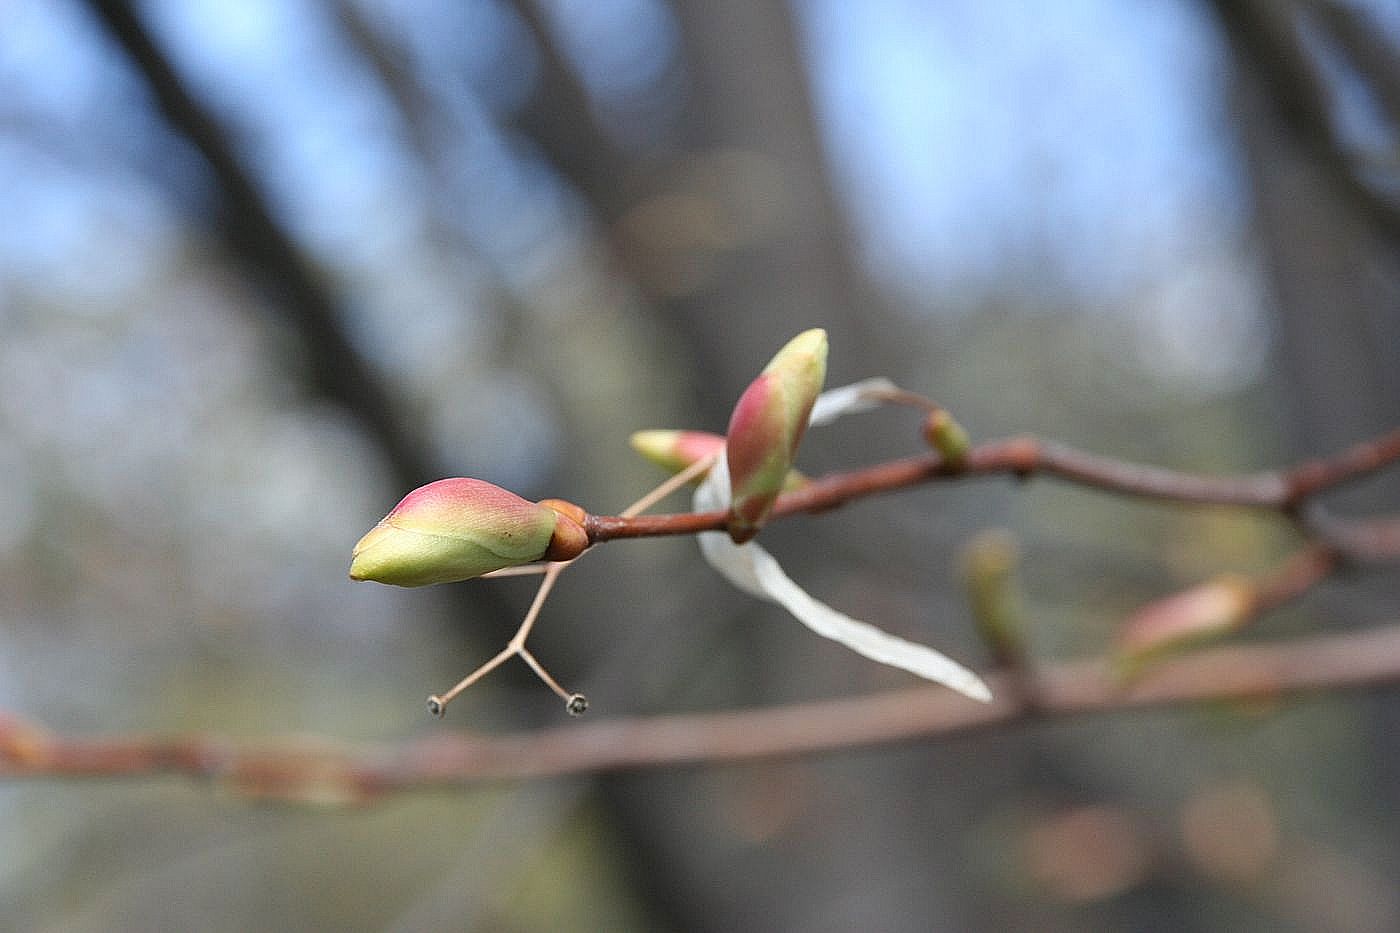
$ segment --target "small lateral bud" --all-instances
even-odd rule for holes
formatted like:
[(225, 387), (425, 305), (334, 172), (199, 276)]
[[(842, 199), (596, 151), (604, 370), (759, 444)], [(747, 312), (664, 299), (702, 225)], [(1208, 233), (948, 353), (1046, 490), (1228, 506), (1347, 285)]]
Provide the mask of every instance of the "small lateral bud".
[(1147, 604), (1136, 611), (1122, 627), (1118, 638), (1117, 653), (1124, 673), (1132, 674), (1143, 664), (1164, 655), (1232, 632), (1246, 625), (1257, 611), (1258, 593), (1256, 585), (1246, 578), (1236, 575), (1224, 575), (1215, 579)]
[(807, 426), (812, 407), (824, 384), (828, 346), (826, 332), (818, 328), (802, 333), (786, 344), (742, 394), (732, 413), (727, 432), (727, 455), (732, 495), (728, 531), (735, 543), (743, 543), (757, 534), (787, 480), (796, 452)]
[(354, 546), (349, 577), (402, 586), (416, 586), (465, 580), (499, 569), (540, 560), (551, 546), (560, 514), (552, 508), (531, 502), (484, 481), (466, 478), (437, 480), (410, 493)]
[[(707, 432), (669, 429), (651, 429), (633, 433), (630, 439), (631, 446), (646, 459), (672, 473), (678, 473), (699, 462), (714, 456), (725, 446), (726, 441), (723, 436)], [(781, 492), (790, 492), (801, 488), (810, 482), (809, 478), (799, 471), (790, 468), (785, 478)], [(699, 483), (702, 477), (697, 477), (691, 482)]]
[(961, 465), (965, 460), (971, 445), (967, 432), (945, 409), (937, 408), (930, 412), (924, 422), (923, 431), (926, 442), (942, 456), (945, 462), (951, 466)]
[(991, 529), (978, 534), (965, 547), (962, 564), (968, 596), (975, 621), (983, 638), (997, 662), (1006, 667), (1020, 666), (1025, 660), (1025, 638), (1023, 618), (1012, 579), (1019, 559), (1019, 549), (1015, 536), (1003, 529)]
[(672, 473), (678, 473), (700, 461), (717, 454), (725, 446), (725, 438), (721, 435), (700, 431), (665, 429), (636, 431), (629, 439), (631, 446), (646, 459)]

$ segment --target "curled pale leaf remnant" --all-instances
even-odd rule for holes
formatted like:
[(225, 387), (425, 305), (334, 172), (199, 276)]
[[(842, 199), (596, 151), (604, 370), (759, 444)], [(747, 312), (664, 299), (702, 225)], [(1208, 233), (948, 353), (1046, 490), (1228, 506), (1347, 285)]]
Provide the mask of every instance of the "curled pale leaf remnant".
[[(850, 617), (813, 598), (788, 577), (775, 559), (757, 543), (736, 544), (721, 532), (705, 532), (697, 537), (704, 558), (734, 586), (756, 597), (780, 604), (808, 628), (845, 646), (870, 659), (909, 671), (983, 702), (991, 702), (992, 694), (984, 682), (972, 671), (934, 649), (894, 636), (868, 623)], [(693, 507), (699, 511), (722, 509), (729, 505), (731, 494), (724, 454), (695, 493)], [(826, 405), (818, 404), (826, 421), (868, 407), (860, 394), (847, 387), (822, 394), (822, 399), (834, 399)]]
[(350, 578), (403, 586), (418, 586), (470, 579), (495, 570), (539, 560), (549, 553), (561, 515), (552, 508), (525, 499), (491, 484), (471, 478), (451, 478), (434, 482), (408, 493), (388, 515), (358, 541), (353, 551)]
[(863, 413), (877, 409), (890, 394), (902, 391), (894, 382), (885, 377), (872, 377), (857, 382), (822, 392), (814, 403), (809, 419), (809, 427), (824, 426), (846, 415)]
[(825, 330), (813, 329), (798, 335), (782, 348), (744, 392), (733, 410), (726, 435), (729, 482), (732, 493), (728, 531), (734, 543), (743, 543), (756, 535), (784, 486), (825, 377), (828, 346)]

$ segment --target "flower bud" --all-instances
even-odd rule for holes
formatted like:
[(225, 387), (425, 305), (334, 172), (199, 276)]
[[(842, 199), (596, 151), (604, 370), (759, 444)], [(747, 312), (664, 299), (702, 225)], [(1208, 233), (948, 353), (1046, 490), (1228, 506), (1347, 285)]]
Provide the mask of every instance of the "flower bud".
[(1129, 675), (1146, 662), (1170, 652), (1229, 633), (1244, 626), (1257, 612), (1258, 598), (1257, 587), (1248, 579), (1235, 575), (1223, 575), (1217, 578), (1147, 604), (1127, 620), (1119, 634), (1118, 653), (1121, 669)]
[[(726, 442), (724, 436), (701, 431), (666, 429), (652, 429), (635, 432), (629, 440), (632, 447), (646, 459), (672, 473), (678, 473), (698, 462), (716, 454), (724, 447)], [(784, 493), (801, 488), (811, 480), (800, 472), (794, 469), (788, 471), (782, 489)], [(702, 479), (697, 477), (693, 482), (699, 483)]]
[(923, 425), (924, 436), (927, 443), (940, 454), (948, 466), (960, 466), (966, 458), (971, 445), (967, 431), (944, 409), (939, 408), (930, 412)]
[(656, 429), (639, 431), (631, 435), (630, 445), (646, 459), (672, 473), (678, 473), (697, 462), (716, 454), (725, 446), (725, 438), (716, 434), (701, 431)]
[(412, 586), (461, 581), (504, 568), (539, 560), (549, 551), (559, 516), (554, 509), (526, 500), (492, 484), (469, 478), (441, 479), (413, 491), (359, 541), (353, 551), (350, 578), (403, 586)]
[(828, 347), (826, 331), (816, 328), (800, 334), (783, 347), (744, 392), (731, 415), (727, 433), (727, 455), (732, 496), (728, 526), (729, 535), (737, 544), (749, 540), (758, 532), (783, 487), (808, 422), (811, 410), (824, 382)]

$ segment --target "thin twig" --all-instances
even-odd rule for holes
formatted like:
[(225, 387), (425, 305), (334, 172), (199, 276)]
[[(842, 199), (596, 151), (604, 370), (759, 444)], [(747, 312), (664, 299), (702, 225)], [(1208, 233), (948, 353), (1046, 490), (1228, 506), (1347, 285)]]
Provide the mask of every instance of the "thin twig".
[[(1013, 475), (1025, 478), (1041, 474), (1109, 492), (1197, 505), (1225, 505), (1291, 512), (1312, 496), (1369, 474), (1400, 460), (1400, 432), (1399, 428), (1322, 460), (1306, 462), (1290, 469), (1235, 476), (1215, 476), (1187, 473), (1113, 459), (1028, 437), (990, 441), (974, 447), (959, 465), (950, 465), (934, 453), (882, 463), (854, 471), (814, 479), (804, 487), (780, 497), (771, 515), (774, 519), (800, 513), (820, 512), (865, 496), (904, 489), (935, 480), (978, 476)], [(724, 529), (727, 517), (723, 511), (645, 516), (589, 516), (586, 523), (591, 542), (598, 543), (615, 539), (687, 534)]]

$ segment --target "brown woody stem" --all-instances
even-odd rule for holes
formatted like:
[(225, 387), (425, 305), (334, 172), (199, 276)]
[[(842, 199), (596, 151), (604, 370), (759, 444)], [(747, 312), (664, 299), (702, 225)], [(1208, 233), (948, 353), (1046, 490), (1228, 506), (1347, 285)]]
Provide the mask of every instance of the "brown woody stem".
[[(935, 453), (882, 463), (854, 471), (819, 478), (800, 489), (780, 496), (772, 514), (773, 518), (826, 510), (865, 496), (904, 489), (935, 480), (979, 476), (1012, 475), (1022, 478), (1043, 474), (1109, 492), (1189, 504), (1234, 506), (1291, 512), (1311, 496), (1372, 473), (1400, 459), (1400, 432), (1400, 428), (1323, 460), (1311, 461), (1290, 469), (1235, 476), (1211, 476), (1180, 472), (1107, 458), (1030, 437), (997, 440), (978, 445), (957, 465), (948, 464)], [(724, 529), (725, 511), (643, 516), (587, 516), (585, 527), (592, 543), (627, 538), (693, 534)]]
[(1363, 632), (1202, 650), (1161, 664), (1128, 686), (1118, 682), (1103, 659), (1052, 665), (1034, 673), (1036, 706), (1028, 706), (998, 673), (987, 677), (998, 698), (988, 705), (969, 701), (940, 687), (917, 687), (857, 697), (731, 712), (616, 719), (513, 735), (488, 736), (462, 732), (387, 746), (352, 746), (303, 737), (243, 744), (216, 736), (160, 737), (156, 736), (64, 737), (0, 713), (0, 778), (129, 777), (176, 773), (218, 781), (236, 791), (258, 797), (366, 802), (384, 793), (470, 785), (484, 781), (793, 756), (919, 739), (930, 740), (986, 731), (1040, 719), (1118, 712), (1210, 700), (1269, 698), (1310, 692), (1358, 689), (1400, 683), (1400, 624)]

